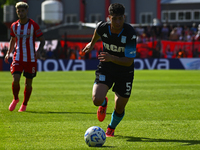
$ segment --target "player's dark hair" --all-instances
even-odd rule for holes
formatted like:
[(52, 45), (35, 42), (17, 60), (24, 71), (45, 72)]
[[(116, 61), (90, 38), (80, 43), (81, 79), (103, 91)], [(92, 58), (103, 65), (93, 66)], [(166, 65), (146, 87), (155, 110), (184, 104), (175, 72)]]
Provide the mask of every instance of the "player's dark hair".
[(110, 15), (113, 15), (111, 16), (115, 15), (119, 16), (124, 15), (125, 11), (125, 7), (121, 4), (117, 3), (114, 3), (110, 5), (108, 9)]

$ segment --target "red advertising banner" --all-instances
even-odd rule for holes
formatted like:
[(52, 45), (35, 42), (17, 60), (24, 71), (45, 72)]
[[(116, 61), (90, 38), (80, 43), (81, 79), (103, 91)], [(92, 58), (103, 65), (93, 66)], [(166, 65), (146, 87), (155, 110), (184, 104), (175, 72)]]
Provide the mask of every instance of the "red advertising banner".
[(160, 57), (163, 58), (193, 58), (200, 57), (200, 42), (196, 41), (192, 42), (176, 41), (161, 41), (160, 43), (157, 41), (154, 42), (140, 43), (137, 44), (137, 53), (140, 53), (139, 58), (151, 58), (151, 57), (155, 58), (153, 55), (154, 52), (157, 51), (160, 53)]
[[(179, 41), (165, 41), (161, 40), (163, 41), (158, 41), (142, 43), (138, 43), (137, 46), (137, 58), (195, 58), (200, 57), (200, 41), (189, 42)], [(66, 43), (67, 48), (75, 49), (79, 51), (80, 51), (84, 48), (87, 43), (85, 42), (74, 42), (66, 41)], [(51, 50), (55, 50), (58, 44), (58, 40), (54, 40), (50, 41), (46, 41), (44, 48), (44, 49), (48, 51), (50, 46), (51, 48)], [(9, 42), (0, 42), (0, 57), (3, 57), (4, 53), (3, 54), (3, 49), (9, 47)], [(102, 41), (98, 41), (95, 45), (95, 47), (94, 47), (98, 52), (101, 51), (102, 51), (103, 47)], [(63, 50), (65, 50), (64, 46), (65, 46), (65, 41), (61, 39), (60, 43), (62, 48), (64, 48)], [(36, 42), (35, 46), (37, 50), (39, 43), (40, 42)], [(156, 53), (159, 53), (159, 55), (156, 55)]]
[(182, 58), (184, 57), (188, 58), (199, 57), (200, 51), (200, 42), (196, 41), (192, 42), (174, 41), (161, 41), (162, 49), (162, 53), (164, 54), (164, 58), (169, 58), (168, 53), (171, 52), (172, 58), (178, 58), (176, 57), (180, 58), (182, 57), (179, 57), (179, 53), (184, 53)]
[(155, 50), (158, 43), (159, 42), (155, 41), (153, 42), (139, 43), (138, 43), (136, 47), (137, 51), (137, 54), (140, 54), (136, 56), (139, 58), (148, 58), (152, 57), (152, 52), (153, 54), (152, 50), (153, 52), (154, 48)]
[[(78, 50), (82, 50), (86, 45), (87, 44), (89, 43), (85, 42), (72, 42), (68, 41), (66, 43), (68, 48), (69, 47), (74, 48), (78, 47), (80, 49)], [(95, 47), (95, 49), (99, 49), (97, 50), (102, 49), (103, 49), (103, 45), (101, 41), (100, 42), (96, 42)], [(62, 40), (60, 42), (62, 47), (64, 47), (65, 42)]]

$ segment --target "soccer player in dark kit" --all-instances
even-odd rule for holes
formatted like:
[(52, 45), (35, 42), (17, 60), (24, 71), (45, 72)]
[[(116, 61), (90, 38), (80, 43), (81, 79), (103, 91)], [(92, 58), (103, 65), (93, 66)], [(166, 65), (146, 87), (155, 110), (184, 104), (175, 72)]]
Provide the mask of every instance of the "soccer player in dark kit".
[(90, 43), (88, 43), (82, 51), (86, 53), (90, 52), (93, 48), (95, 44), (100, 38), (103, 42), (103, 51), (99, 54), (98, 58), (100, 62), (96, 71), (96, 78), (93, 87), (92, 97), (94, 105), (99, 106), (97, 112), (97, 117), (99, 121), (103, 121), (105, 119), (107, 107), (108, 99), (106, 96), (108, 91), (112, 86), (112, 90), (115, 94), (115, 107), (113, 112), (111, 116), (111, 121), (107, 128), (106, 135), (108, 137), (114, 137), (114, 131), (117, 126), (123, 118), (125, 113), (125, 107), (128, 101), (131, 94), (132, 86), (134, 75), (134, 58), (136, 55), (136, 33), (133, 27), (129, 24), (125, 23), (125, 8), (123, 5), (116, 3), (110, 5), (108, 10), (109, 12), (109, 20), (111, 21), (106, 22), (102, 21), (98, 23), (93, 36)]

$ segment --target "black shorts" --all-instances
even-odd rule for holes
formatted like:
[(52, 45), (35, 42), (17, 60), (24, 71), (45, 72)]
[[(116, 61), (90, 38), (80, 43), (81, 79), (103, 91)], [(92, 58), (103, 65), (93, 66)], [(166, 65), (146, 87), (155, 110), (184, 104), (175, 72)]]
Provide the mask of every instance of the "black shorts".
[(95, 83), (101, 83), (106, 84), (109, 88), (110, 89), (113, 85), (112, 91), (115, 92), (121, 96), (125, 98), (129, 98), (131, 94), (133, 79), (134, 79), (134, 75), (133, 71), (130, 73), (113, 73), (105, 71), (104, 71), (97, 69), (95, 73), (96, 75)]
[[(31, 74), (26, 72), (23, 72), (23, 76), (29, 79), (33, 79), (36, 75), (36, 73)], [(20, 77), (22, 72), (17, 71), (15, 72), (11, 75), (16, 74), (20, 74)]]

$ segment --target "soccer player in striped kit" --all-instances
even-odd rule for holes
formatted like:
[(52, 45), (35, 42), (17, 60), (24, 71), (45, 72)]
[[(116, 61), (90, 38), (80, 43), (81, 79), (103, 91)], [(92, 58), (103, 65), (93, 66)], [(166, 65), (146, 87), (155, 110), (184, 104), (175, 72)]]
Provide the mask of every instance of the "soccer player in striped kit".
[(134, 74), (134, 58), (136, 55), (136, 33), (133, 27), (129, 24), (124, 22), (125, 20), (125, 7), (118, 3), (114, 3), (109, 6), (109, 17), (110, 21), (106, 22), (103, 21), (99, 22), (94, 32), (91, 42), (87, 44), (85, 48), (82, 51), (86, 53), (90, 52), (93, 48), (95, 44), (100, 38), (103, 42), (103, 51), (99, 54), (98, 58), (100, 62), (96, 71), (96, 77), (94, 82), (93, 89), (92, 97), (94, 105), (99, 106), (97, 112), (97, 116), (98, 120), (102, 122), (105, 118), (106, 114), (108, 99), (106, 96), (108, 91), (112, 88), (112, 91), (115, 92), (115, 106), (114, 110), (112, 114), (110, 123), (107, 128), (106, 133), (107, 137), (114, 137), (114, 131), (117, 126), (123, 118), (125, 114), (125, 107), (128, 101), (131, 94), (133, 80)]
[[(32, 83), (33, 79), (36, 75), (37, 69), (37, 58), (41, 57), (40, 56), (40, 53), (43, 48), (45, 41), (43, 34), (40, 29), (39, 25), (27, 16), (28, 10), (28, 4), (24, 2), (18, 2), (15, 6), (17, 15), (19, 19), (11, 25), (11, 29), (10, 36), (11, 34), (10, 44), (9, 48), (5, 57), (5, 62), (9, 64), (8, 60), (10, 56), (10, 53), (14, 50), (13, 60), (10, 66), (10, 70), (13, 77), (12, 88), (13, 96), (14, 98), (9, 106), (9, 110), (12, 111), (14, 110), (16, 106), (19, 101), (19, 97), (18, 96), (20, 88), (20, 81), (22, 71), (25, 78), (24, 99), (22, 104), (19, 110), (17, 111), (21, 112), (26, 111), (27, 104), (29, 100), (32, 90)], [(35, 51), (35, 42), (36, 38), (38, 38), (40, 42), (40, 43), (39, 47), (37, 51)]]

